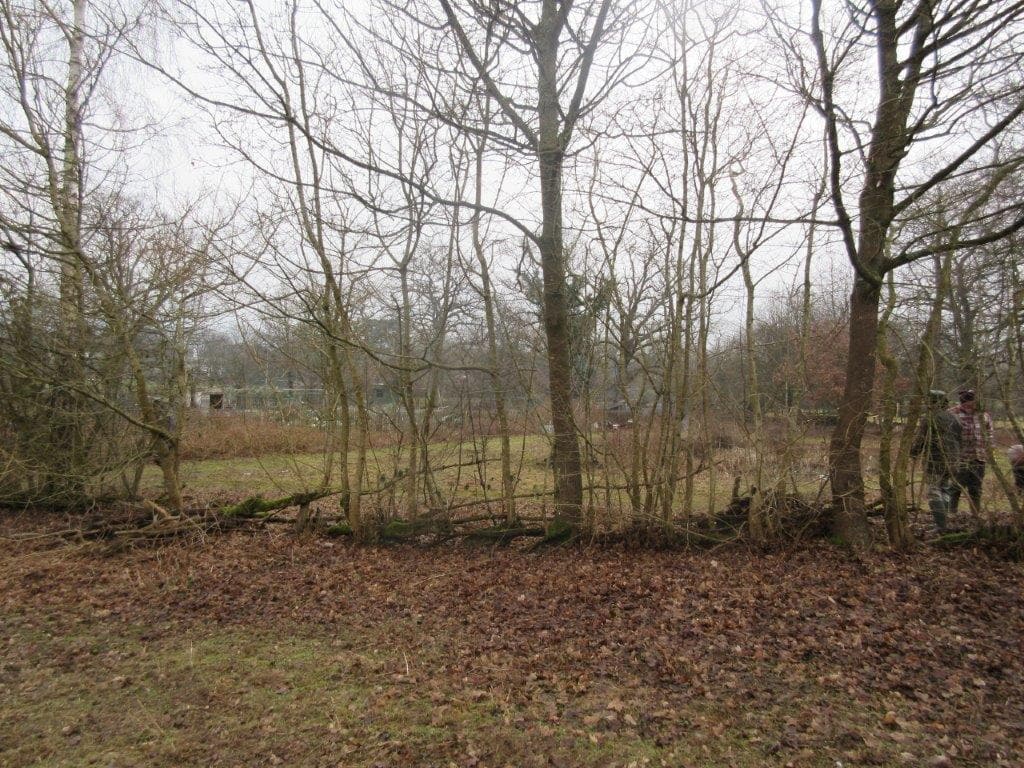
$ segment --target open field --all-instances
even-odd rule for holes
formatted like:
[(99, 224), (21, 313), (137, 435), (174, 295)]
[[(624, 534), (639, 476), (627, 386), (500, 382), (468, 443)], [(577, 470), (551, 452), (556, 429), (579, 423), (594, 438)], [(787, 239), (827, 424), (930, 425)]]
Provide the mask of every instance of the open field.
[(558, 550), (538, 555), (486, 548), (369, 548), (272, 532), (230, 534), (105, 558), (89, 545), (54, 549), (6, 537), (45, 529), (60, 522), (6, 514), (0, 522), (0, 766), (596, 766), (1018, 766), (1024, 762), (1024, 568), (970, 552), (923, 552), (908, 558), (878, 555), (857, 562), (824, 544), (806, 551), (759, 556), (737, 549), (708, 553)]
[[(186, 429), (182, 480), (195, 493), (221, 492), (240, 494), (284, 495), (318, 486), (327, 458), (315, 449), (317, 431), (310, 427), (231, 415), (193, 418)], [(435, 482), (444, 497), (456, 501), (491, 498), (500, 494), (499, 440), (495, 436), (471, 438), (454, 434), (448, 439), (434, 439), (429, 448)], [(730, 501), (735, 476), (749, 483), (756, 458), (741, 429), (723, 421), (714, 437), (721, 443), (714, 456), (714, 488), (708, 466), (703, 466), (695, 478), (695, 512), (719, 509)], [(605, 506), (610, 495), (612, 507), (629, 504), (622, 490), (606, 491), (606, 485), (621, 485), (631, 458), (633, 428), (619, 429), (595, 429), (588, 437), (590, 460), (584, 462), (584, 484), (594, 488), (595, 497)], [(541, 433), (511, 434), (512, 468), (518, 495), (541, 494), (551, 489), (550, 437)], [(792, 465), (784, 474), (797, 483), (800, 491), (813, 499), (822, 489), (828, 432), (808, 424), (807, 433), (795, 438), (790, 450)], [(371, 450), (368, 455), (367, 488), (385, 484), (407, 466), (407, 449), (395, 443), (397, 434), (384, 431), (370, 435)], [(160, 480), (156, 466), (147, 469), (145, 488), (158, 493)], [(774, 484), (772, 457), (767, 458), (766, 469)], [(657, 441), (643, 433), (639, 439), (650, 446)], [(348, 456), (350, 466), (355, 467), (355, 452)]]
[[(322, 434), (310, 427), (236, 416), (196, 417), (190, 420), (184, 438), (183, 480), (197, 490), (223, 489), (277, 493), (301, 489), (319, 481), (326, 456), (317, 444), (324, 442)], [(456, 492), (478, 484), (499, 485), (499, 441), (496, 436), (474, 437), (454, 435), (449, 439), (434, 439), (430, 446), (430, 459), (440, 485)], [(537, 432), (511, 434), (513, 473), (518, 479), (518, 491), (528, 493), (550, 489), (550, 436)], [(596, 430), (588, 436), (593, 461), (584, 470), (591, 484), (621, 481), (623, 468), (629, 465), (633, 428)], [(715, 451), (718, 496), (727, 503), (735, 474), (747, 474), (755, 454), (739, 428), (725, 423), (716, 438), (725, 443)], [(797, 479), (816, 491), (825, 470), (824, 457), (828, 442), (828, 431), (810, 426), (806, 433), (794, 438), (792, 458)], [(407, 463), (407, 449), (396, 443), (396, 435), (386, 431), (371, 434), (367, 470), (371, 481), (391, 477)], [(149, 487), (157, 487), (160, 474), (151, 466), (146, 474)], [(697, 477), (698, 484), (706, 481), (707, 467)], [(483, 471), (475, 462), (485, 457), (488, 463)], [(655, 441), (645, 434), (639, 438), (650, 445)], [(348, 461), (354, 466), (354, 451)]]
[[(268, 497), (284, 496), (318, 487), (326, 460), (324, 453), (292, 452), (273, 452), (255, 456), (236, 456), (182, 461), (182, 475), (186, 498), (235, 500), (256, 494)], [(483, 453), (481, 441), (437, 442), (430, 446), (431, 465), (442, 468), (434, 476), (443, 497), (455, 503), (498, 498), (500, 493), (499, 447), (496, 438), (489, 438)], [(713, 502), (709, 474), (705, 470), (695, 477), (693, 513), (722, 510), (730, 501), (735, 477), (743, 478), (745, 493), (755, 459), (752, 448), (741, 444), (716, 451), (716, 473)], [(518, 479), (517, 494), (540, 494), (535, 505), (541, 509), (548, 500), (542, 495), (551, 490), (551, 472), (546, 460), (550, 451), (549, 439), (543, 435), (513, 435), (513, 472)], [(801, 437), (795, 446), (792, 472), (786, 472), (787, 490), (793, 490), (793, 482), (802, 497), (811, 502), (827, 497), (827, 433)], [(613, 517), (628, 510), (628, 499), (621, 489), (604, 492), (604, 485), (622, 484), (623, 475), (619, 465), (609, 462), (589, 468), (585, 484), (594, 488), (593, 504)], [(405, 465), (405, 457), (395, 447), (385, 447), (370, 452), (368, 459), (368, 488), (383, 486)], [(1010, 507), (991, 470), (985, 478), (984, 504), (986, 517), (992, 521), (1005, 520)], [(877, 495), (877, 438), (870, 438), (865, 445), (865, 480), (869, 495)], [(161, 477), (155, 464), (146, 468), (142, 490), (148, 494), (160, 494)], [(629, 439), (628, 429), (607, 435), (610, 447)], [(919, 467), (914, 476), (913, 502), (922, 497), (922, 478)], [(995, 454), (1007, 476), (1010, 470), (1002, 449)], [(370, 497), (371, 508), (386, 501), (381, 494)], [(959, 525), (970, 526), (965, 503)], [(326, 499), (319, 505), (328, 512), (334, 503)], [(488, 459), (484, 465), (475, 464), (482, 455)], [(354, 454), (348, 460), (355, 467)], [(679, 514), (685, 514), (680, 502)]]

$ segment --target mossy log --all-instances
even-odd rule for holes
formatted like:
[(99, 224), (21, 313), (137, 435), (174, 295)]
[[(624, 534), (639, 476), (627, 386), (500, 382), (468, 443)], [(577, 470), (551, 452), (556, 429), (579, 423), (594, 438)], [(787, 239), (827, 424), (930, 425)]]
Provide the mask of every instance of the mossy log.
[(580, 531), (579, 527), (564, 519), (556, 517), (546, 528), (542, 539), (537, 543), (536, 547), (555, 546), (570, 543), (578, 538)]
[(405, 520), (398, 519), (387, 522), (381, 529), (379, 535), (381, 540), (397, 541), (415, 538), (420, 536), (450, 532), (450, 524), (446, 521), (425, 519)]
[(942, 535), (931, 542), (933, 546), (944, 549), (980, 547), (1012, 560), (1024, 560), (1024, 532), (1011, 525), (1001, 525), (999, 526), (988, 526), (975, 530), (950, 532)]
[(547, 532), (545, 528), (540, 526), (525, 526), (509, 527), (496, 526), (470, 531), (465, 534), (467, 539), (472, 540), (491, 542), (498, 544), (505, 544), (521, 537), (544, 537)]
[(220, 517), (244, 519), (257, 519), (265, 517), (274, 512), (294, 506), (303, 506), (322, 498), (332, 495), (333, 491), (313, 491), (293, 494), (275, 499), (265, 499), (259, 495), (251, 497), (237, 504), (222, 508), (219, 512)]
[(106, 495), (77, 497), (72, 499), (50, 498), (41, 498), (33, 494), (15, 494), (0, 498), (0, 511), (10, 510), (15, 511), (31, 510), (48, 513), (69, 513), (82, 512), (98, 508), (121, 505), (126, 500), (119, 496), (110, 496)]
[(379, 538), (383, 541), (406, 541), (425, 536), (433, 536), (441, 540), (460, 537), (465, 539), (501, 543), (507, 543), (519, 537), (545, 537), (548, 530), (544, 526), (526, 525), (521, 522), (514, 525), (496, 525), (489, 527), (457, 530), (457, 526), (472, 522), (468, 520), (424, 519), (411, 520), (390, 520), (379, 531)]
[(354, 532), (351, 526), (346, 523), (336, 523), (325, 528), (324, 531), (325, 535), (331, 537), (352, 536)]

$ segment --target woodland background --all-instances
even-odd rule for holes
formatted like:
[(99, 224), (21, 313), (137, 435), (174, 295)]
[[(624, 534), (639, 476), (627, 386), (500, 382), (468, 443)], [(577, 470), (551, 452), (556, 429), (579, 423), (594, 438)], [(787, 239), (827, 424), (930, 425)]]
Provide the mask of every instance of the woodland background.
[[(0, 328), (0, 488), (6, 505), (69, 507), (142, 497), (149, 464), (159, 465), (161, 489), (149, 502), (172, 518), (193, 506), (181, 462), (188, 457), (304, 453), (317, 470), (274, 480), (301, 509), (299, 527), (326, 507), (357, 539), (373, 540), (392, 522), (450, 528), (464, 517), (551, 537), (603, 530), (692, 531), (692, 519), (744, 498), (744, 530), (756, 542), (776, 537), (791, 506), (814, 505), (835, 537), (863, 549), (877, 490), (892, 546), (910, 547), (909, 513), (919, 497), (909, 448), (927, 389), (973, 387), (997, 420), (1001, 444), (1021, 441), (1022, 291), (1019, 259), (1021, 131), (1020, 4), (868, 1), (864, 5), (568, 2), (340, 6), (323, 2), (204, 4), (83, 0), (62, 4), (4, 0), (3, 15)], [(1021, 525), (1022, 510), (998, 449), (993, 458), (985, 524)]]
[[(1024, 393), (1023, 3), (1016, 0), (763, 0), (481, 0), (416, 2), (311, 0), (0, 0), (0, 766), (152, 765), (467, 766), (1008, 766), (1024, 764), (1022, 512), (1003, 449), (1022, 440)], [(974, 388), (997, 428), (980, 514), (961, 509), (950, 535), (934, 537), (911, 444), (928, 389)]]

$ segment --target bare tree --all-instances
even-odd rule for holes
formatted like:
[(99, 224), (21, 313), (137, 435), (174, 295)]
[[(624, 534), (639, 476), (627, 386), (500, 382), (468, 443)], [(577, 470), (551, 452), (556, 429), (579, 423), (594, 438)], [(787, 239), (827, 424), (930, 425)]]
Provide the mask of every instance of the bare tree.
[[(830, 477), (836, 505), (835, 532), (854, 547), (866, 546), (868, 534), (860, 453), (864, 429), (873, 398), (880, 294), (887, 272), (938, 251), (966, 248), (999, 239), (1024, 225), (1019, 203), (973, 210), (969, 205), (956, 225), (965, 233), (954, 242), (935, 243), (924, 233), (905, 243), (892, 244), (894, 226), (914, 214), (916, 206), (952, 183), (962, 185), (994, 163), (1008, 161), (991, 153), (1001, 134), (1017, 124), (1024, 110), (1016, 75), (1021, 59), (1013, 31), (1024, 18), (1024, 4), (979, 0), (963, 3), (932, 0), (869, 0), (833, 9), (821, 0), (813, 0), (808, 34), (816, 80), (814, 102), (824, 119), (830, 158), (830, 194), (846, 255), (854, 271), (845, 388), (830, 448)], [(876, 56), (877, 70), (871, 74), (861, 56), (869, 49)], [(858, 99), (870, 83), (874, 90), (870, 104)], [(855, 209), (846, 203), (852, 186), (857, 198)], [(963, 141), (945, 142), (952, 133), (963, 137)]]
[(86, 386), (78, 392), (110, 410), (149, 439), (141, 460), (153, 459), (160, 468), (167, 505), (176, 513), (182, 510), (180, 471), (181, 437), (188, 400), (188, 349), (206, 314), (204, 299), (213, 288), (210, 282), (210, 239), (216, 236), (216, 228), (199, 228), (186, 214), (173, 219), (147, 210), (130, 199), (108, 196), (95, 205), (95, 233), (90, 239), (91, 258), (83, 265), (84, 278), (95, 303), (95, 313), (124, 361), (134, 402), (131, 408)]
[(0, 88), (6, 107), (0, 120), (0, 148), (6, 159), (0, 171), (0, 243), (10, 256), (7, 287), (27, 311), (21, 318), (29, 321), (51, 296), (55, 297), (54, 323), (37, 328), (28, 346), (20, 345), (22, 356), (9, 358), (8, 380), (31, 384), (50, 404), (50, 417), (32, 419), (47, 468), (39, 465), (45, 496), (74, 500), (88, 493), (87, 484), (105, 464), (93, 430), (111, 428), (109, 411), (95, 400), (97, 375), (118, 376), (123, 358), (106, 357), (109, 328), (105, 327), (88, 271), (99, 269), (103, 256), (93, 251), (103, 226), (89, 200), (118, 191), (126, 184), (122, 137), (131, 131), (103, 102), (110, 85), (106, 78), (119, 44), (139, 28), (143, 3), (130, 9), (115, 0), (91, 3), (85, 0), (59, 5), (29, 0), (0, 1)]

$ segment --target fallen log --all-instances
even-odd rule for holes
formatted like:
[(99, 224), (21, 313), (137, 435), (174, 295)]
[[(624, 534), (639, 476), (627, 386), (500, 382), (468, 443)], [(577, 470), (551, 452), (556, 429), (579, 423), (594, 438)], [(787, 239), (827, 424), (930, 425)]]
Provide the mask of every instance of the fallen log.
[(297, 493), (275, 499), (265, 499), (260, 495), (252, 496), (237, 504), (221, 508), (217, 513), (221, 516), (229, 518), (256, 519), (293, 506), (303, 506), (320, 499), (335, 495), (339, 491), (328, 489), (323, 490)]
[(558, 546), (568, 544), (574, 541), (579, 537), (580, 529), (576, 526), (562, 519), (557, 518), (546, 526), (543, 537), (533, 547), (534, 550), (544, 547), (551, 546)]
[(337, 523), (329, 526), (324, 529), (324, 532), (327, 536), (332, 537), (351, 536), (354, 532), (351, 526), (346, 523)]
[(445, 520), (436, 520), (424, 518), (409, 520), (394, 519), (388, 522), (382, 527), (379, 533), (380, 539), (387, 541), (398, 541), (412, 539), (426, 535), (444, 535), (451, 532), (451, 524)]
[(973, 530), (947, 532), (930, 542), (932, 546), (942, 549), (973, 548), (980, 548), (1010, 560), (1024, 560), (1024, 532), (1011, 525), (984, 526)]
[(495, 526), (492, 527), (468, 531), (460, 535), (470, 540), (488, 542), (503, 545), (521, 537), (542, 537), (546, 535), (546, 528), (539, 526), (529, 526), (507, 527)]

